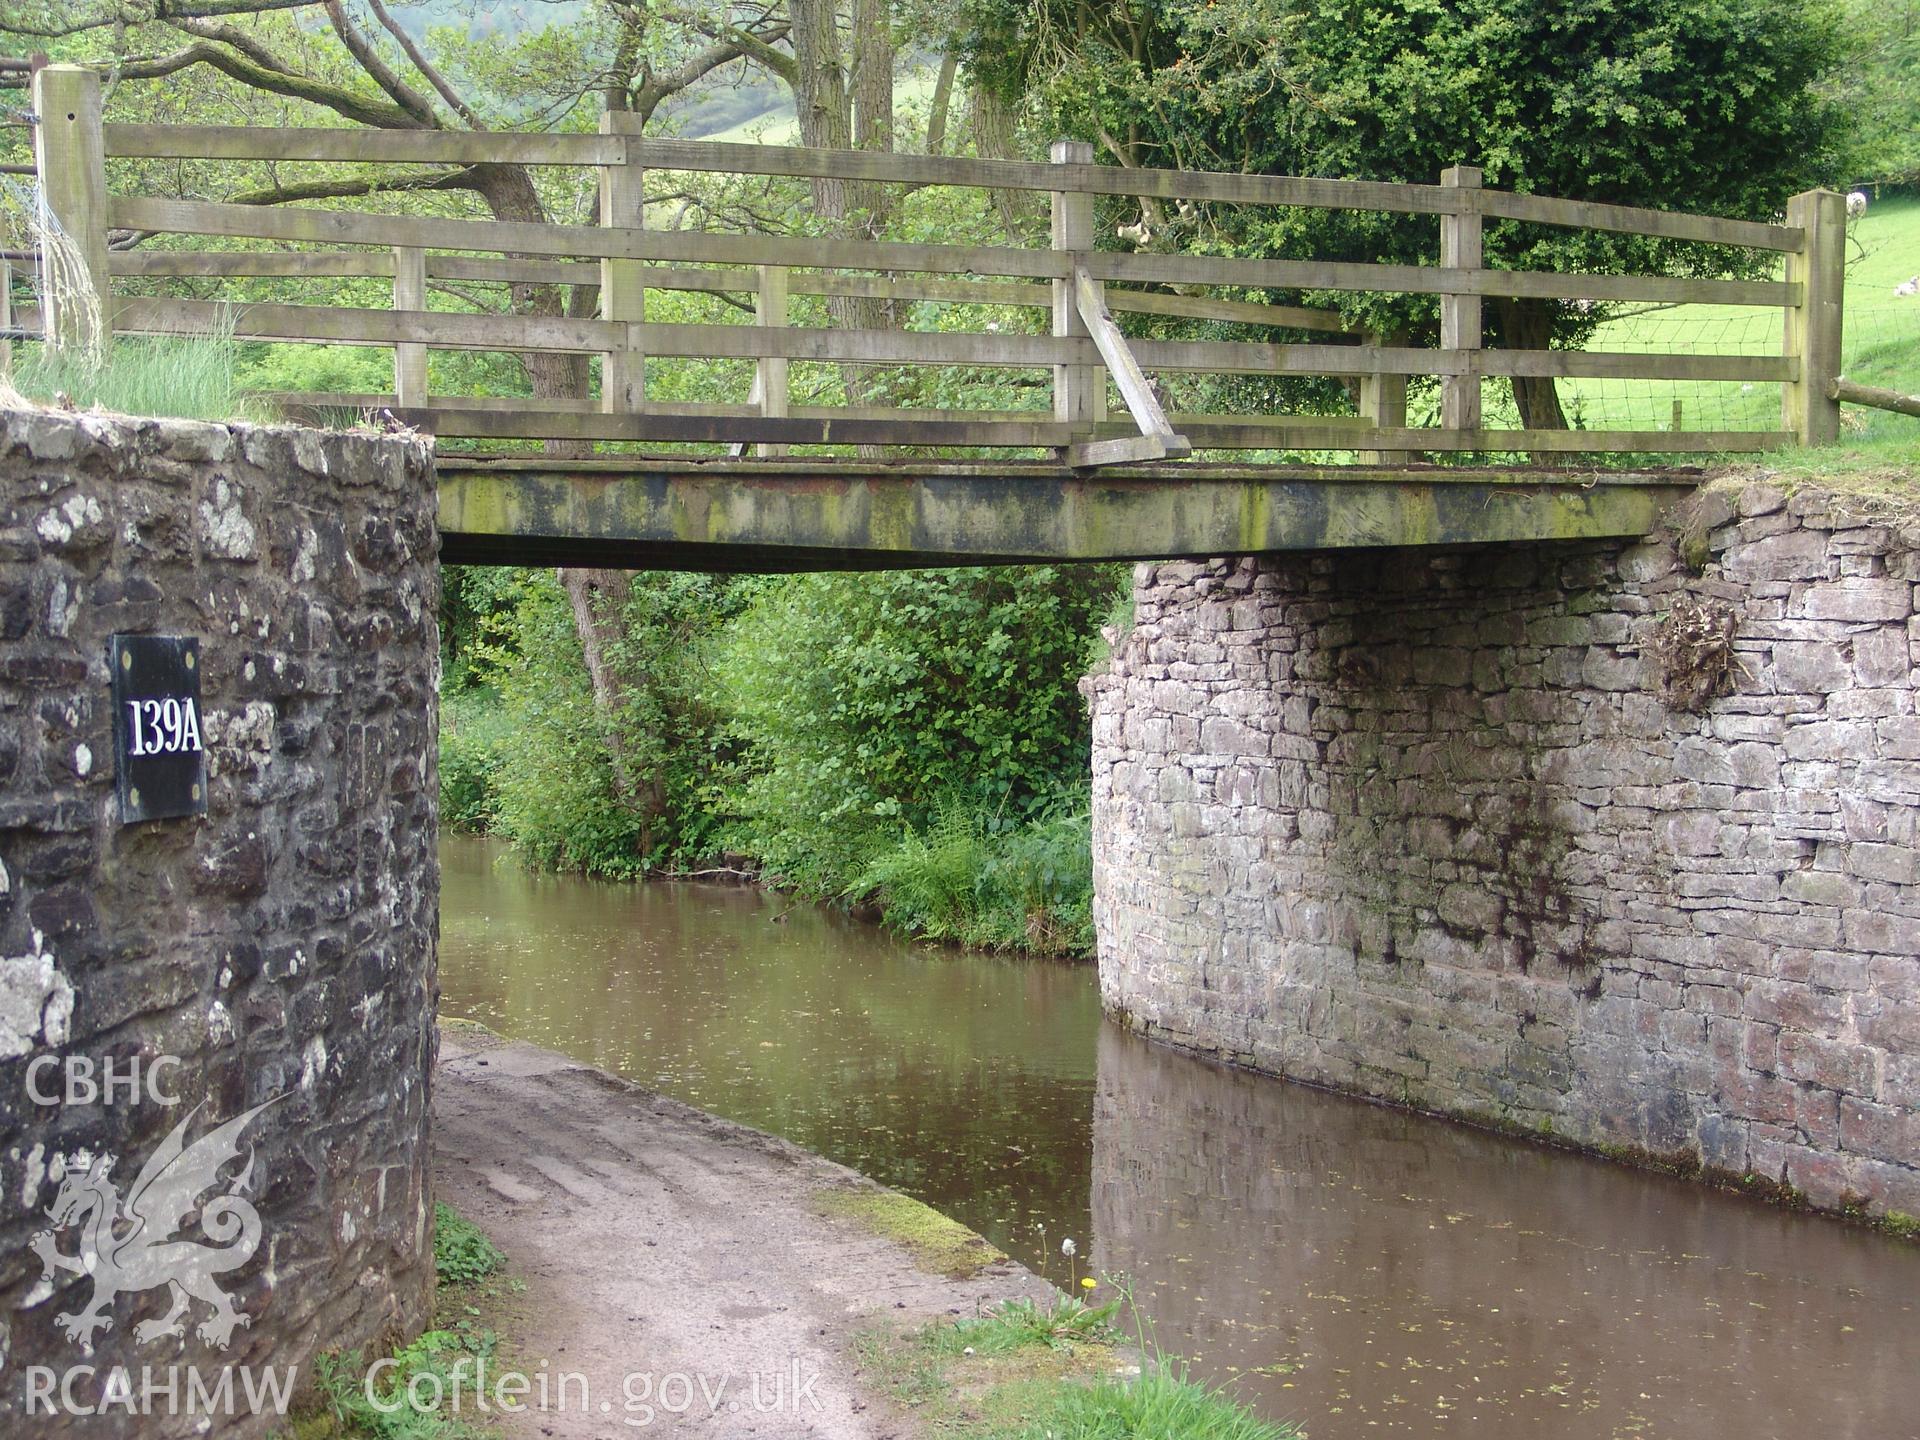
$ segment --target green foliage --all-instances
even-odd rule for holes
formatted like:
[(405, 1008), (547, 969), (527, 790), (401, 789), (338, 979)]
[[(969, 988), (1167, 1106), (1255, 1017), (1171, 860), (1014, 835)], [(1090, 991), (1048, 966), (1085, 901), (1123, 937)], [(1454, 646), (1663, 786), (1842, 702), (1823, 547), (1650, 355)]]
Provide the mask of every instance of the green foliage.
[(708, 637), (738, 606), (735, 583), (723, 577), (649, 573), (632, 576), (630, 596), (616, 598), (622, 624), (606, 658), (619, 682), (620, 705), (613, 715), (602, 713), (589, 678), (571, 602), (551, 570), (473, 571), (450, 581), (443, 608), (448, 620), (441, 761), (442, 810), (450, 822), (503, 835), (534, 866), (622, 878), (683, 866), (715, 853), (730, 808), (721, 786), (731, 749), (706, 668)]
[[(393, 1365), (383, 1367), (377, 1378), (369, 1380), (371, 1365), (359, 1350), (343, 1355), (320, 1354), (315, 1361), (316, 1386), (340, 1434), (360, 1440), (477, 1440), (485, 1433), (452, 1414), (452, 1397), (458, 1394), (471, 1408), (477, 1363), (494, 1353), (496, 1342), (492, 1335), (431, 1329), (395, 1353)], [(408, 1392), (416, 1377), (425, 1377), (413, 1392), (423, 1399), (438, 1397), (442, 1403), (418, 1406)]]
[(1853, 182), (1920, 185), (1920, 0), (1845, 0), (1846, 27), (1852, 50), (1851, 62), (1835, 75), (1829, 86), (1836, 97), (1856, 115), (1858, 130)]
[(597, 709), (568, 599), (551, 571), (512, 571), (514, 603), (485, 649), (483, 673), (499, 692), (506, 731), (491, 772), (494, 786), (492, 824), (532, 865), (623, 878), (642, 872), (641, 817), (616, 794), (607, 726)]
[(905, 831), (923, 833), (946, 805), (1016, 823), (1048, 811), (1063, 782), (1086, 772), (1087, 716), (1076, 691), (1094, 624), (1107, 608), (1113, 582), (1111, 567), (1037, 567), (855, 575), (810, 575), (762, 584), (718, 654), (719, 675), (747, 758), (734, 796), (743, 817), (739, 841), (776, 873), (811, 893), (843, 890)]
[[(1120, 135), (1127, 163), (1427, 183), (1455, 163), (1483, 166), (1487, 184), (1521, 191), (1757, 219), (1773, 218), (1793, 192), (1841, 182), (1846, 172), (1848, 118), (1822, 84), (1846, 53), (1839, 13), (1831, 0), (1478, 0), (1172, 0), (1149, 7), (1074, 8), (1058, 0), (975, 0), (980, 40), (1005, 56), (992, 62), (1004, 85), (1033, 95), (1049, 128), (1103, 141)], [(1204, 206), (1158, 217), (1168, 242), (1190, 252), (1433, 264), (1438, 258), (1438, 228), (1431, 217), (1287, 208)], [(1771, 257), (1712, 246), (1497, 221), (1486, 228), (1486, 264), (1511, 269), (1759, 273)], [(1489, 343), (1576, 344), (1605, 316), (1605, 307), (1497, 299), (1488, 308)], [(1414, 344), (1435, 344), (1438, 304), (1430, 298), (1276, 293), (1274, 298), (1340, 306), (1357, 325), (1407, 332)]]
[(1066, 1384), (1053, 1387), (1046, 1403), (1014, 1433), (1022, 1440), (1180, 1440), (1300, 1440), (1300, 1432), (1290, 1425), (1262, 1420), (1223, 1391), (1191, 1379), (1185, 1367), (1162, 1364), (1153, 1365), (1136, 1379), (1106, 1377), (1085, 1385)]
[[(1041, 567), (872, 576), (812, 575), (739, 581), (697, 574), (635, 574), (605, 658), (621, 683), (618, 714), (600, 716), (568, 598), (550, 571), (449, 571), (443, 602), (446, 650), (440, 761), (443, 815), (451, 825), (502, 834), (531, 864), (618, 877), (691, 867), (727, 850), (746, 854), (809, 895), (877, 900), (901, 931), (980, 947), (1083, 956), (1092, 950), (1086, 711), (1076, 691), (1100, 620), (1115, 617), (1120, 567)], [(611, 758), (618, 753), (634, 793), (620, 795)]]
[(505, 1256), (481, 1230), (444, 1203), (436, 1202), (434, 1208), (433, 1248), (437, 1279), (441, 1285), (462, 1285), (473, 1284), (494, 1274), (505, 1264)]
[(496, 696), (485, 690), (449, 691), (443, 696), (439, 740), (439, 770), (442, 823), (454, 828), (483, 834), (494, 827), (500, 771), (513, 730)]
[(222, 421), (235, 419), (272, 420), (267, 408), (247, 396), (235, 377), (239, 348), (229, 332), (214, 332), (116, 339), (99, 365), (44, 344), (17, 345), (13, 382), (22, 395), (48, 402), (63, 394), (79, 409), (99, 407), (122, 414)]
[(879, 852), (847, 887), (849, 897), (878, 899), (887, 924), (906, 933), (986, 949), (1017, 949), (1046, 954), (1087, 955), (1093, 953), (1090, 821), (1086, 811), (1049, 813), (1010, 825), (954, 803), (941, 807), (925, 832), (906, 830), (895, 845)]
[(1120, 1306), (1120, 1298), (1090, 1306), (1076, 1296), (1061, 1295), (1045, 1307), (1025, 1296), (1000, 1302), (981, 1315), (931, 1327), (925, 1334), (925, 1343), (936, 1352), (948, 1354), (1002, 1354), (1028, 1346), (1041, 1345), (1054, 1348), (1075, 1343), (1110, 1344), (1118, 1337), (1112, 1322)]

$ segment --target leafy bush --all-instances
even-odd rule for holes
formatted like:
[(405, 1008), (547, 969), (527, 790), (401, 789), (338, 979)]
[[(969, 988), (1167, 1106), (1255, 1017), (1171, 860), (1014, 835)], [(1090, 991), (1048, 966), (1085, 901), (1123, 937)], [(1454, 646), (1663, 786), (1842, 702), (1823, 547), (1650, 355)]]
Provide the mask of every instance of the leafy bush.
[(1086, 811), (1049, 813), (1008, 826), (957, 805), (947, 805), (926, 832), (906, 831), (892, 847), (880, 851), (845, 889), (848, 897), (878, 899), (887, 924), (909, 934), (989, 949), (1018, 949), (1050, 954), (1087, 955), (1093, 950), (1090, 820)]
[[(947, 806), (1020, 823), (1050, 807), (1064, 782), (1085, 785), (1089, 724), (1076, 688), (1096, 625), (1110, 605), (1115, 567), (1039, 566), (865, 575), (821, 574), (764, 582), (730, 631), (716, 661), (734, 729), (746, 748), (743, 772), (730, 790), (744, 821), (739, 841), (777, 874), (812, 894), (840, 892), (909, 834), (924, 834)], [(913, 852), (916, 867), (949, 864), (948, 855)], [(962, 841), (950, 832), (939, 848), (949, 852)]]
[[(617, 714), (604, 714), (593, 693), (570, 600), (552, 571), (525, 569), (464, 578), (449, 614), (457, 623), (447, 673), (467, 681), (467, 691), (447, 694), (453, 736), (442, 741), (444, 814), (467, 817), (507, 839), (531, 865), (624, 879), (697, 861), (716, 850), (729, 812), (720, 777), (731, 750), (704, 661), (708, 637), (737, 608), (731, 579), (683, 574), (635, 574), (629, 594), (608, 601), (621, 607), (620, 635), (606, 655), (623, 697)], [(497, 693), (497, 707), (476, 721), (472, 696)], [(616, 776), (615, 755), (628, 784)]]
[(434, 1208), (433, 1250), (437, 1277), (441, 1285), (463, 1285), (475, 1283), (495, 1273), (505, 1264), (505, 1256), (481, 1230), (444, 1203), (436, 1202)]
[(496, 696), (486, 691), (451, 692), (443, 699), (439, 740), (439, 769), (442, 824), (456, 829), (484, 833), (492, 828), (497, 802), (498, 777), (511, 730)]

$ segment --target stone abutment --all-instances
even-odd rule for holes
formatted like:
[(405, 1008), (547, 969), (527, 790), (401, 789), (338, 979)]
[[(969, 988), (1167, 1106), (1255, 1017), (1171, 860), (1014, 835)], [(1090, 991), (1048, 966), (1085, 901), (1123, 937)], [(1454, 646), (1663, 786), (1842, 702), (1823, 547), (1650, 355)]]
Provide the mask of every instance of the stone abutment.
[(1332, 553), (1141, 566), (1134, 627), (1089, 686), (1094, 714), (1094, 834), (1101, 983), (1107, 1009), (1147, 1036), (1263, 1071), (1628, 1156), (1703, 1168), (1760, 1188), (1785, 1186), (1824, 1207), (1920, 1213), (1920, 621), (1920, 519), (1878, 498), (1724, 482), (1703, 491), (1645, 542)]
[[(436, 792), (437, 554), (429, 451), (415, 440), (297, 430), (0, 410), (0, 1315), (0, 1430), (9, 1435), (252, 1435), (281, 1427), (256, 1401), (270, 1369), (304, 1387), (314, 1354), (408, 1334), (423, 1324), (433, 1285), (426, 1136), (437, 927)], [(116, 779), (113, 637), (170, 636), (196, 642), (197, 703), (170, 696), (134, 721), (133, 753), (203, 748), (205, 768), (173, 798), (204, 813), (125, 824)]]

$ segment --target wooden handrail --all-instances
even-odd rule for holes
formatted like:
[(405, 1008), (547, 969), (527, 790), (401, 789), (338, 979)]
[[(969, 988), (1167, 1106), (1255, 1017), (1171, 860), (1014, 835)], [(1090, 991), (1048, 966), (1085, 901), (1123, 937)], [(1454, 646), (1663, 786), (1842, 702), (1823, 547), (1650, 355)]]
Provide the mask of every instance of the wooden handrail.
[[(717, 441), (770, 456), (791, 445), (953, 445), (1050, 449), (1074, 466), (1134, 461), (1208, 449), (1337, 448), (1384, 458), (1469, 449), (1703, 451), (1821, 440), (1836, 430), (1844, 206), (1827, 191), (1795, 196), (1784, 225), (1497, 191), (1464, 165), (1427, 184), (1097, 166), (1087, 145), (1061, 141), (1048, 163), (651, 138), (613, 114), (592, 135), (100, 124), (97, 74), (55, 65), (34, 80), (72, 125), (40, 129), (38, 162), (51, 212), (75, 239), (110, 328), (140, 334), (229, 328), (237, 338), (391, 347), (395, 394), (381, 406), (443, 433), (503, 439)], [(421, 165), (519, 164), (597, 168), (601, 223), (581, 226), (106, 195), (105, 156)], [(1053, 220), (1050, 246), (923, 244), (853, 238), (651, 230), (646, 169), (1047, 193)], [(1178, 202), (1343, 209), (1436, 217), (1439, 265), (1101, 250), (1094, 201), (1102, 195)], [(1508, 377), (1676, 380), (1781, 386), (1783, 431), (1650, 431), (1487, 430), (1480, 415), (1483, 381)], [(1785, 346), (1779, 355), (1650, 354), (1486, 348), (1483, 302), (1507, 297), (1596, 303), (1713, 304), (1783, 309)], [(1784, 254), (1782, 278), (1745, 279), (1495, 269), (1485, 263), (1486, 230), (1515, 225), (1557, 226)], [(981, 370), (997, 386), (1022, 369), (1052, 372), (1046, 411), (936, 411), (796, 405), (786, 391), (790, 363), (854, 366), (940, 366)], [(598, 354), (603, 385), (593, 400), (458, 400), (431, 396), (427, 358), (431, 349)], [(1345, 383), (1352, 416), (1170, 416), (1156, 374), (1332, 377)], [(112, 278), (390, 278), (391, 308), (193, 300), (114, 294)], [(820, 328), (787, 304), (792, 295), (1049, 310), (1045, 334), (1025, 317), (962, 330)], [(1238, 298), (1263, 291), (1377, 293), (1434, 298), (1442, 321), (1437, 349), (1352, 332), (1337, 310)], [(592, 286), (600, 318), (430, 309), (429, 283)], [(732, 361), (755, 376), (747, 405), (661, 403), (646, 393), (649, 358)], [(648, 293), (673, 289), (752, 298), (754, 324), (663, 324), (647, 313)], [(1118, 313), (1310, 333), (1314, 344), (1127, 335), (1113, 318)], [(107, 254), (109, 228), (320, 249)], [(1436, 376), (1442, 400), (1437, 429), (1406, 425), (1407, 379)], [(1106, 418), (1111, 385), (1126, 413)]]
[[(127, 229), (337, 245), (358, 244), (553, 256), (887, 271), (1066, 280), (1075, 259), (1069, 251), (593, 227), (397, 216), (363, 212), (265, 207), (136, 197), (113, 197), (108, 206), (110, 224)], [(1798, 303), (1798, 287), (1790, 282), (1444, 268), (1347, 262), (1094, 252), (1085, 258), (1092, 277), (1101, 281), (1439, 295), (1508, 296), (1663, 303), (1702, 303), (1775, 307)]]
[[(805, 178), (831, 178), (925, 185), (1438, 215), (1459, 214), (1460, 199), (1446, 187), (1426, 184), (1104, 166), (1085, 161), (1064, 164), (622, 136), (442, 131), (115, 124), (104, 126), (106, 153), (118, 157), (386, 163), (499, 163), (596, 166), (632, 163), (648, 169)], [(1778, 251), (1798, 251), (1804, 240), (1796, 227), (1523, 194), (1490, 192), (1489, 216), (1564, 227), (1588, 228)]]
[[(740, 325), (622, 323), (587, 319), (130, 296), (122, 300), (119, 328), (127, 333), (172, 334), (230, 331), (236, 338), (374, 346), (425, 345), (437, 348), (597, 353), (628, 344), (663, 358), (814, 361), (1017, 369), (1101, 363), (1091, 338), (1036, 335), (786, 328)], [(1360, 374), (1678, 380), (1761, 383), (1794, 381), (1800, 373), (1795, 357), (1501, 349), (1467, 352), (1395, 346), (1133, 339), (1128, 346), (1143, 370), (1160, 373), (1351, 376)], [(38, 308), (23, 307), (22, 324), (38, 324)]]

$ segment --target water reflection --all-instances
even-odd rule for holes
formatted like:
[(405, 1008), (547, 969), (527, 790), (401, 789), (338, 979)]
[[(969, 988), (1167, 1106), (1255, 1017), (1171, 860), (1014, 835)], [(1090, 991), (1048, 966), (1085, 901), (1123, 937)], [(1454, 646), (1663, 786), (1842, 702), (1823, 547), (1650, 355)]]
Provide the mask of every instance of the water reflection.
[(1920, 1435), (1920, 1250), (1870, 1234), (1783, 1213), (1688, 1185), (1208, 1065), (1160, 1050), (1109, 1026), (1101, 1034), (1094, 1137), (1095, 1264), (1132, 1274), (1164, 1346), (1190, 1355), (1270, 1416), (1298, 1418), (1315, 1437), (1369, 1433), (1578, 1440), (1590, 1437), (1887, 1437)]
[(909, 948), (872, 926), (749, 888), (705, 885), (614, 885), (532, 875), (508, 862), (494, 843), (452, 836), (442, 841), (442, 1014), (482, 1021), (511, 1036), (536, 1041), (723, 1115), (773, 1131), (931, 1203), (1033, 1264), (1068, 1234), (1086, 1236), (1094, 1048), (1101, 1020), (1092, 973), (1084, 967), (983, 959)]
[(1066, 1282), (1058, 1241), (1071, 1234), (1097, 1269), (1130, 1272), (1165, 1349), (1190, 1356), (1270, 1416), (1300, 1419), (1317, 1440), (1373, 1433), (1513, 1440), (1672, 1436), (1693, 1440), (1884, 1440), (1920, 1436), (1920, 1248), (1662, 1179), (1203, 1064), (1143, 1043), (1101, 1021), (1090, 970), (914, 950), (867, 926), (751, 890), (687, 885), (627, 886), (538, 877), (496, 863), (497, 847), (452, 837), (443, 843), (442, 1013), (475, 1018), (810, 1147), (922, 1198)]

